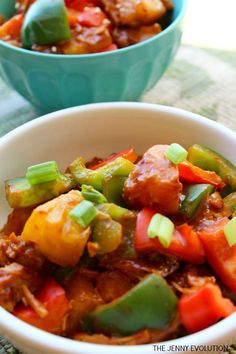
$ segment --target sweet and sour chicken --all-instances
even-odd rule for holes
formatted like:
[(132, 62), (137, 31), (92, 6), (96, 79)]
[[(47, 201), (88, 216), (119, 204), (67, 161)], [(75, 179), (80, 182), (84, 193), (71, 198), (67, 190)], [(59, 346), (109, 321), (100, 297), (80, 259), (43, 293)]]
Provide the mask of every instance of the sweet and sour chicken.
[(20, 319), (42, 330), (76, 340), (100, 344), (119, 345), (136, 345), (166, 340), (197, 332), (210, 326), (235, 312), (236, 278), (235, 264), (236, 254), (236, 168), (221, 155), (203, 146), (195, 144), (186, 150), (179, 144), (174, 143), (170, 145), (154, 145), (139, 157), (133, 148), (112, 154), (105, 159), (96, 157), (86, 163), (80, 155), (68, 167), (65, 173), (59, 170), (55, 160), (28, 167), (24, 176), (5, 181), (6, 199), (13, 209), (0, 233), (0, 305)]

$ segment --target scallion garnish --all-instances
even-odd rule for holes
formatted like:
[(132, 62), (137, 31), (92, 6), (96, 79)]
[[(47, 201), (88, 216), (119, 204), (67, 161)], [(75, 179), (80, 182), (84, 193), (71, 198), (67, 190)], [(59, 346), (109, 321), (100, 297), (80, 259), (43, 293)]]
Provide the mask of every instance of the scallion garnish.
[(236, 244), (236, 217), (234, 217), (225, 225), (224, 229), (224, 233), (226, 237), (227, 241), (230, 247)]
[(149, 224), (147, 232), (149, 238), (153, 238), (158, 237), (159, 240), (164, 247), (168, 248), (170, 244), (172, 236), (174, 229), (174, 225), (172, 221), (168, 218), (158, 213), (156, 213), (152, 218)]
[(107, 202), (107, 198), (101, 193), (92, 187), (93, 186), (87, 185), (82, 185), (81, 190), (81, 192), (83, 196), (85, 199), (98, 204), (105, 203)]
[(97, 209), (95, 207), (92, 202), (85, 200), (83, 200), (83, 201), (71, 210), (69, 214), (69, 217), (74, 220), (84, 228), (86, 228), (96, 217), (98, 213)]
[(178, 164), (186, 160), (188, 153), (182, 146), (176, 143), (172, 143), (168, 148), (165, 153), (165, 157), (173, 163), (176, 164)]
[(60, 173), (56, 162), (54, 161), (50, 161), (46, 162), (28, 167), (26, 174), (26, 177), (28, 181), (31, 185), (35, 185), (52, 181), (56, 180), (60, 177)]

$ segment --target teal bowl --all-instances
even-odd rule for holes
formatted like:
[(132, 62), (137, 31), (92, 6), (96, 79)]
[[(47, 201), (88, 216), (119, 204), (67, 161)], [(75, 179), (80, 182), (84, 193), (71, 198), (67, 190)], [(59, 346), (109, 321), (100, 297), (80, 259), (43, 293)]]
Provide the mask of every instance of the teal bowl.
[(6, 83), (14, 89), (33, 105), (39, 112), (49, 112), (69, 107), (96, 102), (123, 101), (137, 101), (143, 93), (152, 88), (161, 77), (172, 60), (180, 44), (183, 28), (183, 21), (187, 0), (174, 0), (175, 7), (172, 16), (171, 23), (164, 31), (148, 40), (132, 46), (111, 52), (83, 55), (57, 55), (34, 52), (12, 46), (0, 40), (0, 74)]

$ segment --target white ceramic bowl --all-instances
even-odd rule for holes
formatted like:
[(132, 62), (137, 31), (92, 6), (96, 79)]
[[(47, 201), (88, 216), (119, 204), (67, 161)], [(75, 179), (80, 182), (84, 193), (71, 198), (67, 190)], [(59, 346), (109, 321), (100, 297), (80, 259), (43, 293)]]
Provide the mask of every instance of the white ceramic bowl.
[[(79, 154), (89, 158), (95, 155), (105, 156), (109, 153), (130, 147), (135, 147), (140, 153), (154, 144), (177, 142), (187, 147), (194, 143), (199, 143), (215, 149), (236, 165), (236, 134), (224, 127), (212, 121), (197, 115), (181, 110), (173, 108), (148, 104), (134, 103), (105, 103), (78, 107), (56, 112), (23, 125), (0, 139), (0, 188), (1, 192), (0, 207), (0, 226), (5, 222), (9, 210), (4, 200), (4, 180), (11, 177), (23, 175), (27, 166), (43, 161), (53, 159), (59, 162), (61, 168), (65, 168), (71, 160)], [(236, 313), (205, 330), (179, 339), (161, 343), (159, 348), (149, 345), (124, 347), (99, 345), (78, 342), (52, 335), (30, 326), (19, 320), (0, 307), (0, 332), (12, 341), (17, 347), (30, 354), (111, 354), (139, 354), (189, 352), (214, 353), (213, 347), (202, 347), (197, 350), (194, 346), (200, 346), (226, 344), (236, 339)], [(180, 350), (183, 345), (189, 346), (187, 350)]]

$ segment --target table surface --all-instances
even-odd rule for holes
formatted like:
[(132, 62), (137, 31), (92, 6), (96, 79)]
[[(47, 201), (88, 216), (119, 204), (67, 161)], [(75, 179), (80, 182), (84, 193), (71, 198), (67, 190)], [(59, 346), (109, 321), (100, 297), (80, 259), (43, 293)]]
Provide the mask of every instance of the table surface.
[[(229, 21), (222, 26), (216, 26), (221, 20), (223, 10), (221, 6), (222, 2), (215, 2), (215, 0), (189, 0), (189, 7), (186, 19), (186, 31), (183, 39), (183, 43), (180, 48), (175, 59), (163, 77), (156, 86), (142, 97), (141, 101), (173, 106), (185, 109), (205, 116), (219, 122), (228, 127), (236, 131), (236, 43), (235, 30), (233, 37)], [(34, 119), (37, 115), (30, 104), (5, 85), (0, 76), (0, 137), (16, 127), (30, 120)], [(4, 340), (0, 337), (0, 354), (16, 354), (20, 353)], [(216, 7), (212, 21), (209, 27), (209, 17), (201, 13), (201, 6), (208, 6), (209, 12), (214, 1)], [(227, 9), (232, 8), (232, 11), (228, 11), (228, 16), (235, 15), (236, 5), (236, 0), (224, 0), (224, 4)], [(197, 28), (198, 14), (201, 15), (201, 32)], [(236, 350), (232, 349), (231, 353), (236, 354)]]
[[(192, 45), (182, 44), (175, 59), (163, 77), (155, 87), (142, 97), (142, 101), (173, 106), (185, 109), (205, 116), (221, 123), (236, 131), (236, 51), (213, 49), (198, 47)], [(5, 85), (0, 77), (0, 107), (1, 111), (0, 120), (0, 136), (5, 134), (14, 128), (38, 116), (34, 111), (31, 105)]]

